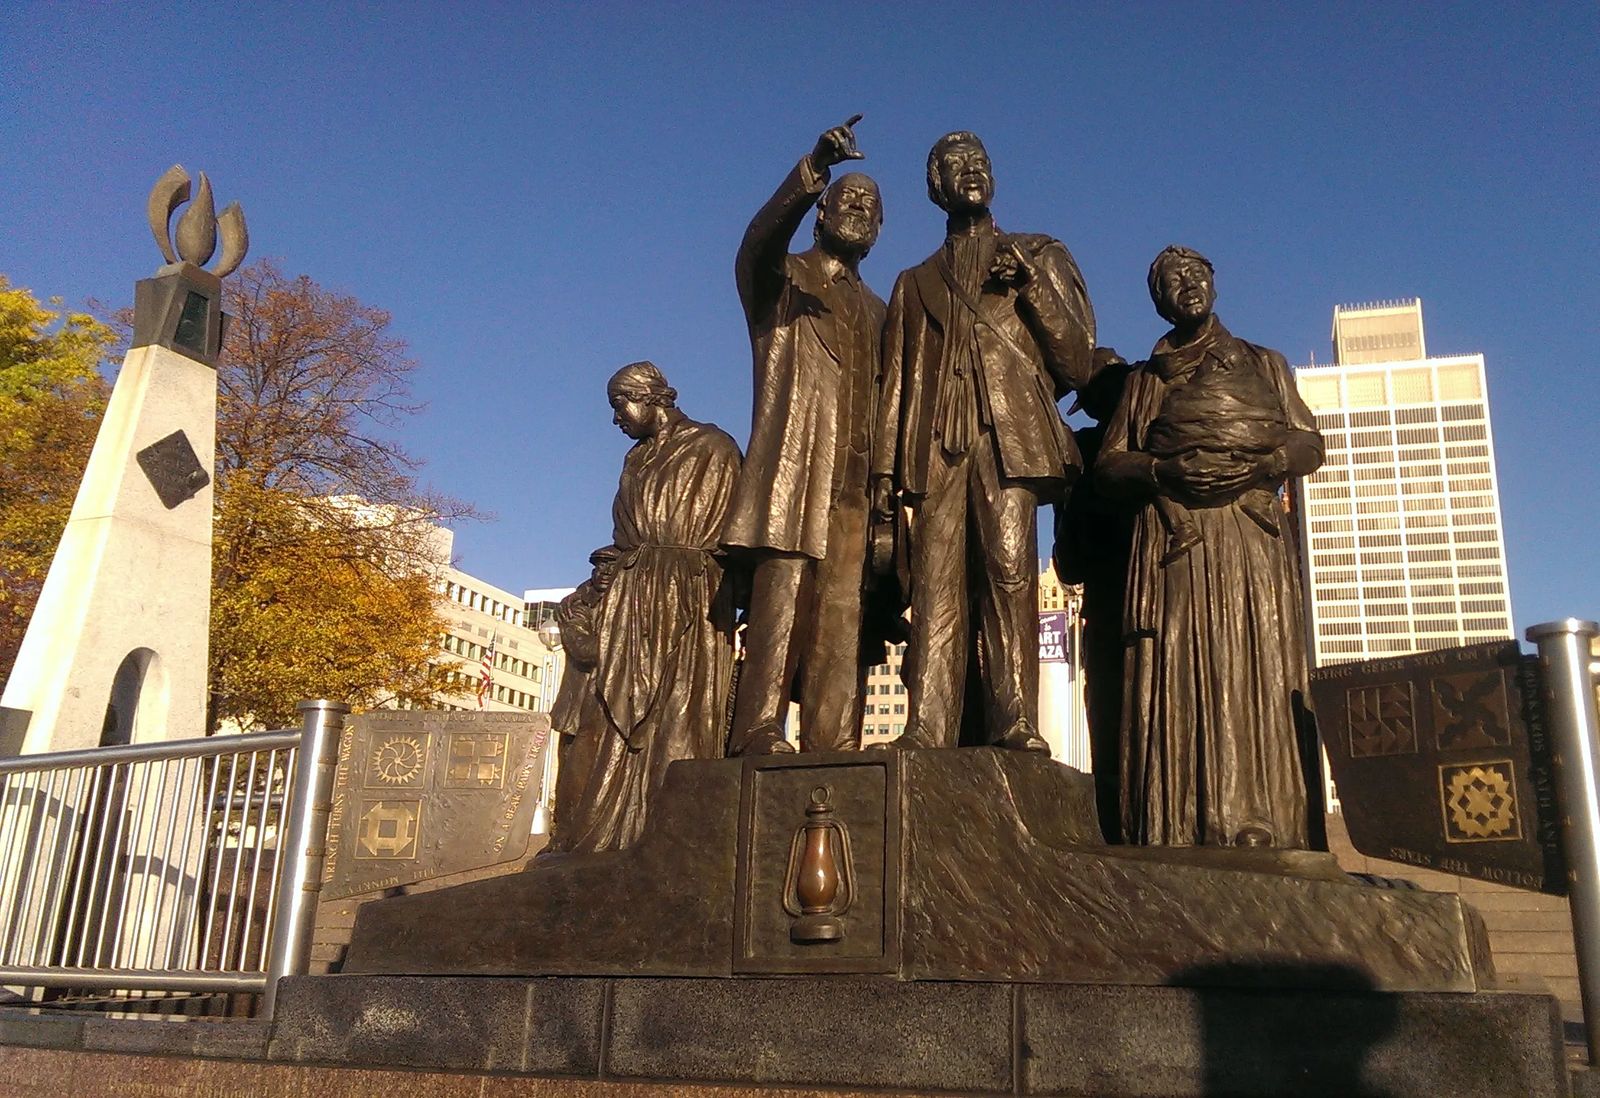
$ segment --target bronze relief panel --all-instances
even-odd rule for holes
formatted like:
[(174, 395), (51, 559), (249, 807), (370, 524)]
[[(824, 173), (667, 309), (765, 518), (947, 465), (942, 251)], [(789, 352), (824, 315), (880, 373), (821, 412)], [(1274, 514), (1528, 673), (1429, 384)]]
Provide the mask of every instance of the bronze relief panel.
[(897, 779), (894, 756), (875, 759), (852, 753), (751, 758), (744, 771), (738, 870), (734, 971), (739, 972), (868, 972), (893, 970), (897, 961), (896, 890), (898, 875)]

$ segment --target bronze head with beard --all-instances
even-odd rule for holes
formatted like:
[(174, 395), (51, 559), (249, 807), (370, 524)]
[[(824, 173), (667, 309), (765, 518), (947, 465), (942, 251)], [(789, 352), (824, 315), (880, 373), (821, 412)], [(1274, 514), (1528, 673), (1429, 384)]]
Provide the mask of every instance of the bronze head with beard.
[(824, 250), (843, 260), (857, 262), (868, 253), (877, 240), (883, 219), (881, 194), (875, 181), (865, 174), (852, 172), (844, 175), (830, 185), (819, 202), (813, 237)]

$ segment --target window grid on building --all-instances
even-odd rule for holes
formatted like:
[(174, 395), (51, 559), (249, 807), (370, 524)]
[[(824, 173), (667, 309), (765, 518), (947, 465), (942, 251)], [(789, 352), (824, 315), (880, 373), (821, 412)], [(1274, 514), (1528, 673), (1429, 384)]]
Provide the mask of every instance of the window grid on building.
[(1482, 356), (1472, 355), (1397, 363), (1308, 367), (1297, 371), (1297, 382), (1324, 435), (1328, 461), (1303, 484), (1301, 525), (1315, 662), (1320, 665), (1510, 638), (1511, 616)]

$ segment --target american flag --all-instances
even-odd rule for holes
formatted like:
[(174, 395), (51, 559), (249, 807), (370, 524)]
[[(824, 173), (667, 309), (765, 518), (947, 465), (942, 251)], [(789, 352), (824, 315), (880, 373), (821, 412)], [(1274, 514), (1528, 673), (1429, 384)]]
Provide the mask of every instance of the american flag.
[(477, 694), (477, 702), (479, 711), (484, 708), (493, 683), (493, 668), (497, 638), (497, 632), (491, 636), (491, 642), (483, 651), (480, 663), (480, 676)]

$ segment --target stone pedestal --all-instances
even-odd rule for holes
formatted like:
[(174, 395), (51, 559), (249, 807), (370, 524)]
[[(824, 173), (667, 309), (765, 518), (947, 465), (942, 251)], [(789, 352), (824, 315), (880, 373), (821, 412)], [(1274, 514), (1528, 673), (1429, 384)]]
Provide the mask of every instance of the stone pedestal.
[[(900, 980), (1470, 991), (1490, 985), (1492, 972), (1480, 918), (1455, 896), (1374, 887), (1342, 874), (1329, 855), (1304, 852), (1108, 847), (1098, 842), (1091, 778), (1043, 757), (990, 748), (684, 761), (673, 765), (642, 842), (622, 853), (542, 858), (522, 873), (366, 904), (358, 912), (346, 972), (433, 974), (731, 976), (742, 974), (873, 973)], [(836, 941), (796, 942), (792, 852), (819, 789), (848, 838), (840, 853), (850, 892)]]
[[(214, 448), (217, 382), (214, 367), (166, 347), (149, 344), (132, 349), (124, 361), (74, 505), (0, 704), (18, 727), (27, 722), (21, 749), (26, 753), (94, 747), (103, 741), (130, 742), (204, 735), (211, 565)], [(108, 729), (108, 703), (116, 712)]]
[[(269, 1052), (271, 1059), (739, 1085), (914, 1089), (980, 1094), (1155, 1095), (1566, 1095), (1559, 1014), (1551, 997), (1496, 990), (1480, 919), (1456, 897), (1373, 886), (1341, 873), (1329, 855), (1306, 852), (1105, 847), (1098, 839), (1091, 778), (1043, 757), (988, 749), (796, 756), (674, 763), (641, 843), (616, 854), (543, 858), (520, 874), (366, 904), (357, 917), (347, 974), (286, 981)], [(791, 878), (815, 844), (819, 805), (841, 834), (827, 844), (842, 884), (830, 910), (838, 935), (809, 941)]]

